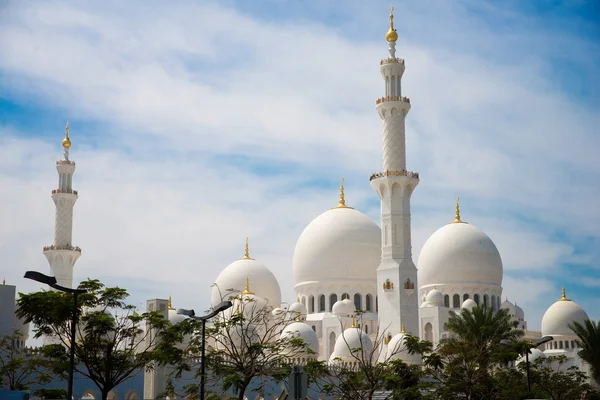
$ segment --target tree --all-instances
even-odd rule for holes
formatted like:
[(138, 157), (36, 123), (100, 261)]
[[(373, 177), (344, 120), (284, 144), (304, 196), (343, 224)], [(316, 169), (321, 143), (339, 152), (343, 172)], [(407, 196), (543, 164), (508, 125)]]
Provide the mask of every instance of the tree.
[(51, 389), (43, 388), (35, 391), (34, 394), (35, 396), (39, 397), (43, 400), (47, 399), (50, 400), (67, 399), (68, 394), (66, 389)]
[[(79, 321), (77, 328), (75, 350), (76, 363), (75, 370), (93, 381), (97, 386), (104, 400), (113, 388), (136, 374), (157, 357), (153, 347), (157, 339), (149, 333), (154, 329), (163, 329), (170, 323), (157, 311), (138, 314), (134, 306), (126, 304), (125, 300), (129, 296), (126, 290), (118, 287), (109, 288), (98, 281), (89, 279), (80, 284), (78, 288), (87, 290), (87, 293), (79, 295), (78, 308)], [(52, 336), (59, 344), (44, 346), (57, 366), (62, 366), (64, 372), (68, 364), (68, 349), (71, 343), (70, 328), (73, 305), (73, 299), (71, 294), (53, 291), (41, 291), (28, 294), (20, 294), (17, 304), (17, 316), (35, 324), (37, 328), (34, 337)]]
[[(386, 391), (389, 399), (402, 398), (408, 399), (421, 398), (417, 390), (420, 385), (420, 368), (415, 365), (409, 365), (397, 357), (402, 352), (411, 356), (416, 355), (421, 356), (430, 352), (432, 347), (431, 343), (422, 340), (407, 333), (402, 340), (389, 349), (384, 346), (384, 335), (377, 330), (372, 339), (365, 334), (352, 335), (359, 343), (351, 343), (347, 340), (343, 324), (339, 322), (344, 333), (340, 337), (345, 346), (346, 357), (327, 361), (310, 360), (305, 366), (310, 383), (326, 394), (341, 399), (372, 399), (379, 392)], [(359, 325), (363, 326), (362, 313), (357, 311), (359, 318)], [(359, 329), (355, 327), (353, 322), (351, 329)]]
[[(207, 376), (213, 388), (220, 385), (224, 393), (231, 390), (237, 393), (238, 399), (242, 400), (250, 384), (261, 392), (269, 382), (286, 380), (291, 371), (290, 361), (297, 361), (303, 358), (311, 357), (314, 353), (302, 339), (293, 334), (283, 335), (284, 330), (297, 316), (284, 312), (273, 315), (273, 308), (264, 300), (253, 295), (247, 288), (246, 292), (236, 294), (233, 290), (224, 297), (234, 303), (233, 307), (219, 314), (206, 329), (206, 339), (209, 346), (206, 353)], [(180, 379), (186, 371), (192, 371), (193, 381), (182, 388), (186, 395), (197, 394), (199, 390), (199, 381), (201, 372), (199, 367), (202, 342), (201, 329), (201, 322), (191, 319), (187, 319), (161, 332), (161, 341), (158, 348), (162, 355), (161, 365), (169, 365), (174, 369), (170, 375), (167, 392), (174, 392), (173, 379)]]
[(584, 360), (590, 365), (593, 379), (600, 385), (600, 320), (595, 323), (591, 320), (585, 320), (583, 325), (577, 322), (573, 322), (569, 327), (573, 330), (578, 337), (577, 344), (581, 349), (578, 354)]
[(52, 362), (47, 358), (43, 352), (22, 347), (23, 335), (15, 329), (11, 334), (0, 337), (0, 387), (10, 390), (25, 390), (29, 389), (31, 385), (36, 385), (48, 383), (52, 380)]

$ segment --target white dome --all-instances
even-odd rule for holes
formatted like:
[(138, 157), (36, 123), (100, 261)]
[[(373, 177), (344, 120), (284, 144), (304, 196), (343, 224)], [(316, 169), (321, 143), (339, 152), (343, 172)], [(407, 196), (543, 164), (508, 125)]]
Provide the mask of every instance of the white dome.
[(273, 317), (277, 317), (282, 318), (285, 316), (285, 310), (279, 307), (272, 309), (272, 313)]
[[(337, 361), (334, 359), (339, 358), (343, 362), (357, 362), (356, 357), (360, 358), (360, 356), (369, 357), (373, 349), (373, 345), (369, 336), (360, 329), (355, 327), (350, 327), (343, 332), (337, 339), (334, 348), (334, 350), (330, 358), (330, 361)], [(360, 351), (351, 352), (356, 349), (362, 349), (362, 355)]]
[(305, 319), (307, 314), (307, 310), (305, 306), (300, 302), (297, 301), (290, 306), (288, 312), (290, 312), (294, 320), (299, 313), (301, 319)]
[(322, 283), (326, 281), (335, 281), (341, 278), (356, 280), (376, 281), (376, 270), (381, 260), (381, 231), (378, 225), (365, 215), (358, 211), (351, 208), (334, 208), (318, 216), (304, 229), (297, 242), (294, 253), (293, 262), (293, 274), (295, 286), (316, 281)]
[(524, 310), (515, 303), (515, 316), (520, 319), (523, 320), (524, 320)]
[(243, 291), (245, 287), (247, 278), (252, 292), (264, 299), (273, 307), (281, 303), (281, 293), (279, 285), (273, 273), (261, 263), (253, 259), (245, 258), (236, 261), (225, 268), (220, 274), (216, 280), (212, 290), (211, 301), (212, 306), (215, 306), (221, 302), (223, 298), (231, 296), (231, 289), (239, 293)]
[(427, 294), (426, 299), (427, 303), (433, 306), (443, 306), (444, 302), (443, 293), (440, 291), (434, 288)]
[(285, 339), (300, 338), (304, 340), (310, 350), (314, 351), (314, 355), (310, 355), (317, 358), (319, 350), (319, 343), (317, 335), (315, 331), (313, 331), (311, 327), (305, 323), (296, 321), (287, 326), (283, 331), (280, 336), (281, 339)]
[(477, 305), (475, 301), (469, 298), (468, 299), (464, 301), (461, 307), (463, 309), (465, 309), (472, 312), (473, 308), (477, 307)]
[(348, 315), (349, 311), (346, 305), (343, 301), (339, 300), (340, 301), (335, 302), (332, 308), (332, 313), (339, 316), (344, 315)]
[(403, 361), (408, 364), (419, 364), (421, 361), (419, 354), (409, 354), (405, 346), (405, 339), (407, 336), (407, 334), (401, 332), (393, 337), (388, 344), (387, 349), (387, 353), (386, 359), (389, 360), (399, 359)]
[(514, 305), (507, 299), (501, 304), (500, 308), (502, 309), (506, 309), (511, 313), (513, 313), (514, 309)]
[(179, 314), (176, 313), (178, 312), (174, 309), (169, 309), (168, 312), (168, 318), (172, 325), (173, 324), (174, 325), (186, 319), (186, 316)]
[(451, 223), (444, 226), (431, 235), (422, 248), (418, 262), (418, 279), (421, 287), (438, 284), (465, 283), (489, 284), (501, 286), (503, 273), (502, 261), (496, 246), (488, 236), (480, 230), (472, 225), (465, 223)]
[(354, 302), (348, 298), (345, 299), (341, 301), (345, 304), (347, 311), (348, 314), (352, 314), (355, 313), (356, 309)]
[(563, 298), (557, 301), (547, 309), (542, 319), (541, 327), (542, 335), (545, 336), (557, 336), (561, 335), (568, 336), (573, 336), (576, 334), (567, 326), (572, 323), (576, 322), (583, 324), (585, 320), (589, 319), (587, 313), (576, 303), (566, 298), (563, 291)]

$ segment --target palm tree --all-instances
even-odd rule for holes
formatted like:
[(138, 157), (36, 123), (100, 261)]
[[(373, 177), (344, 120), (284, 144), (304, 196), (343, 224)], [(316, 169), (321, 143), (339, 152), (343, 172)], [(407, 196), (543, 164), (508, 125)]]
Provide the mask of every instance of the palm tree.
[(451, 317), (448, 322), (448, 329), (454, 334), (456, 338), (462, 342), (467, 342), (478, 348), (487, 344), (499, 344), (502, 340), (511, 341), (516, 341), (523, 335), (523, 331), (515, 328), (515, 324), (512, 320), (507, 310), (501, 309), (496, 312), (490, 307), (474, 307), (471, 311), (463, 309), (460, 314), (456, 314)]
[(569, 328), (574, 331), (578, 337), (577, 344), (581, 349), (578, 354), (584, 360), (590, 365), (593, 379), (600, 384), (600, 320), (594, 324), (594, 321), (588, 319), (582, 324), (575, 322), (569, 325)]

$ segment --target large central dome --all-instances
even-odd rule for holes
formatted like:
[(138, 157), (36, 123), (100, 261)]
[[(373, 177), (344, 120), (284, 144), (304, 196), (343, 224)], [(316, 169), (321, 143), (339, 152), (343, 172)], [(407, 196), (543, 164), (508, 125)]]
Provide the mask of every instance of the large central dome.
[(293, 270), (294, 282), (296, 286), (313, 282), (349, 280), (365, 280), (376, 281), (376, 269), (380, 263), (381, 253), (381, 231), (378, 225), (365, 215), (358, 211), (345, 206), (334, 208), (318, 216), (304, 230), (297, 241), (293, 261)]
[(470, 224), (465, 223), (460, 221), (456, 223), (450, 223), (437, 230), (427, 241), (422, 248), (418, 262), (419, 284), (422, 287), (433, 285), (442, 285), (452, 283), (469, 283), (501, 285), (503, 276), (503, 269), (501, 257), (493, 241), (482, 231)]

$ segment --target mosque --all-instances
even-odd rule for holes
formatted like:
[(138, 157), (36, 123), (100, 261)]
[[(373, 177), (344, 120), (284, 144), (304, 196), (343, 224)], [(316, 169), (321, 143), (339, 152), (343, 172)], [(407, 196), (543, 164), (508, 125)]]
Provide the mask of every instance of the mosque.
[[(342, 179), (338, 204), (312, 220), (298, 238), (293, 256), (292, 269), (296, 299), (282, 299), (279, 284), (273, 273), (258, 260), (251, 258), (247, 242), (244, 256), (222, 269), (213, 287), (211, 302), (215, 306), (222, 298), (219, 288), (249, 289), (273, 308), (273, 314), (288, 312), (300, 316), (286, 332), (293, 332), (308, 342), (318, 360), (354, 362), (349, 350), (356, 347), (373, 348), (373, 341), (382, 339), (378, 360), (398, 358), (410, 363), (419, 363), (417, 358), (399, 350), (406, 335), (411, 334), (436, 344), (449, 334), (447, 324), (452, 312), (482, 306), (508, 310), (512, 318), (531, 340), (550, 335), (554, 339), (532, 354), (531, 359), (553, 355), (566, 355), (569, 363), (588, 373), (590, 368), (577, 355), (576, 335), (567, 326), (574, 321), (582, 323), (589, 317), (578, 304), (567, 298), (564, 288), (561, 297), (548, 308), (541, 322), (541, 332), (528, 330), (524, 310), (507, 299), (502, 303), (503, 264), (501, 256), (492, 239), (473, 224), (462, 220), (458, 200), (453, 222), (440, 221), (441, 227), (429, 237), (421, 250), (418, 269), (412, 259), (410, 198), (420, 181), (419, 173), (407, 170), (406, 159), (405, 120), (411, 108), (410, 99), (402, 94), (402, 80), (406, 62), (396, 56), (397, 33), (393, 26), (393, 15), (390, 11), (390, 27), (386, 35), (389, 55), (380, 61), (380, 70), (384, 85), (384, 95), (376, 101), (376, 110), (383, 122), (383, 171), (371, 175), (370, 184), (381, 202), (381, 220), (379, 225), (364, 214), (346, 204)], [(68, 128), (63, 142), (64, 158), (56, 163), (60, 185), (51, 193), (56, 209), (54, 244), (42, 249), (60, 285), (71, 287), (74, 266), (82, 250), (72, 244), (72, 228), (73, 208), (78, 196), (71, 183), (76, 164), (68, 158), (71, 145)], [(164, 371), (157, 369), (145, 374), (144, 398), (153, 398), (164, 386)], [(148, 309), (160, 309), (174, 324), (181, 320), (167, 299), (148, 300)]]

